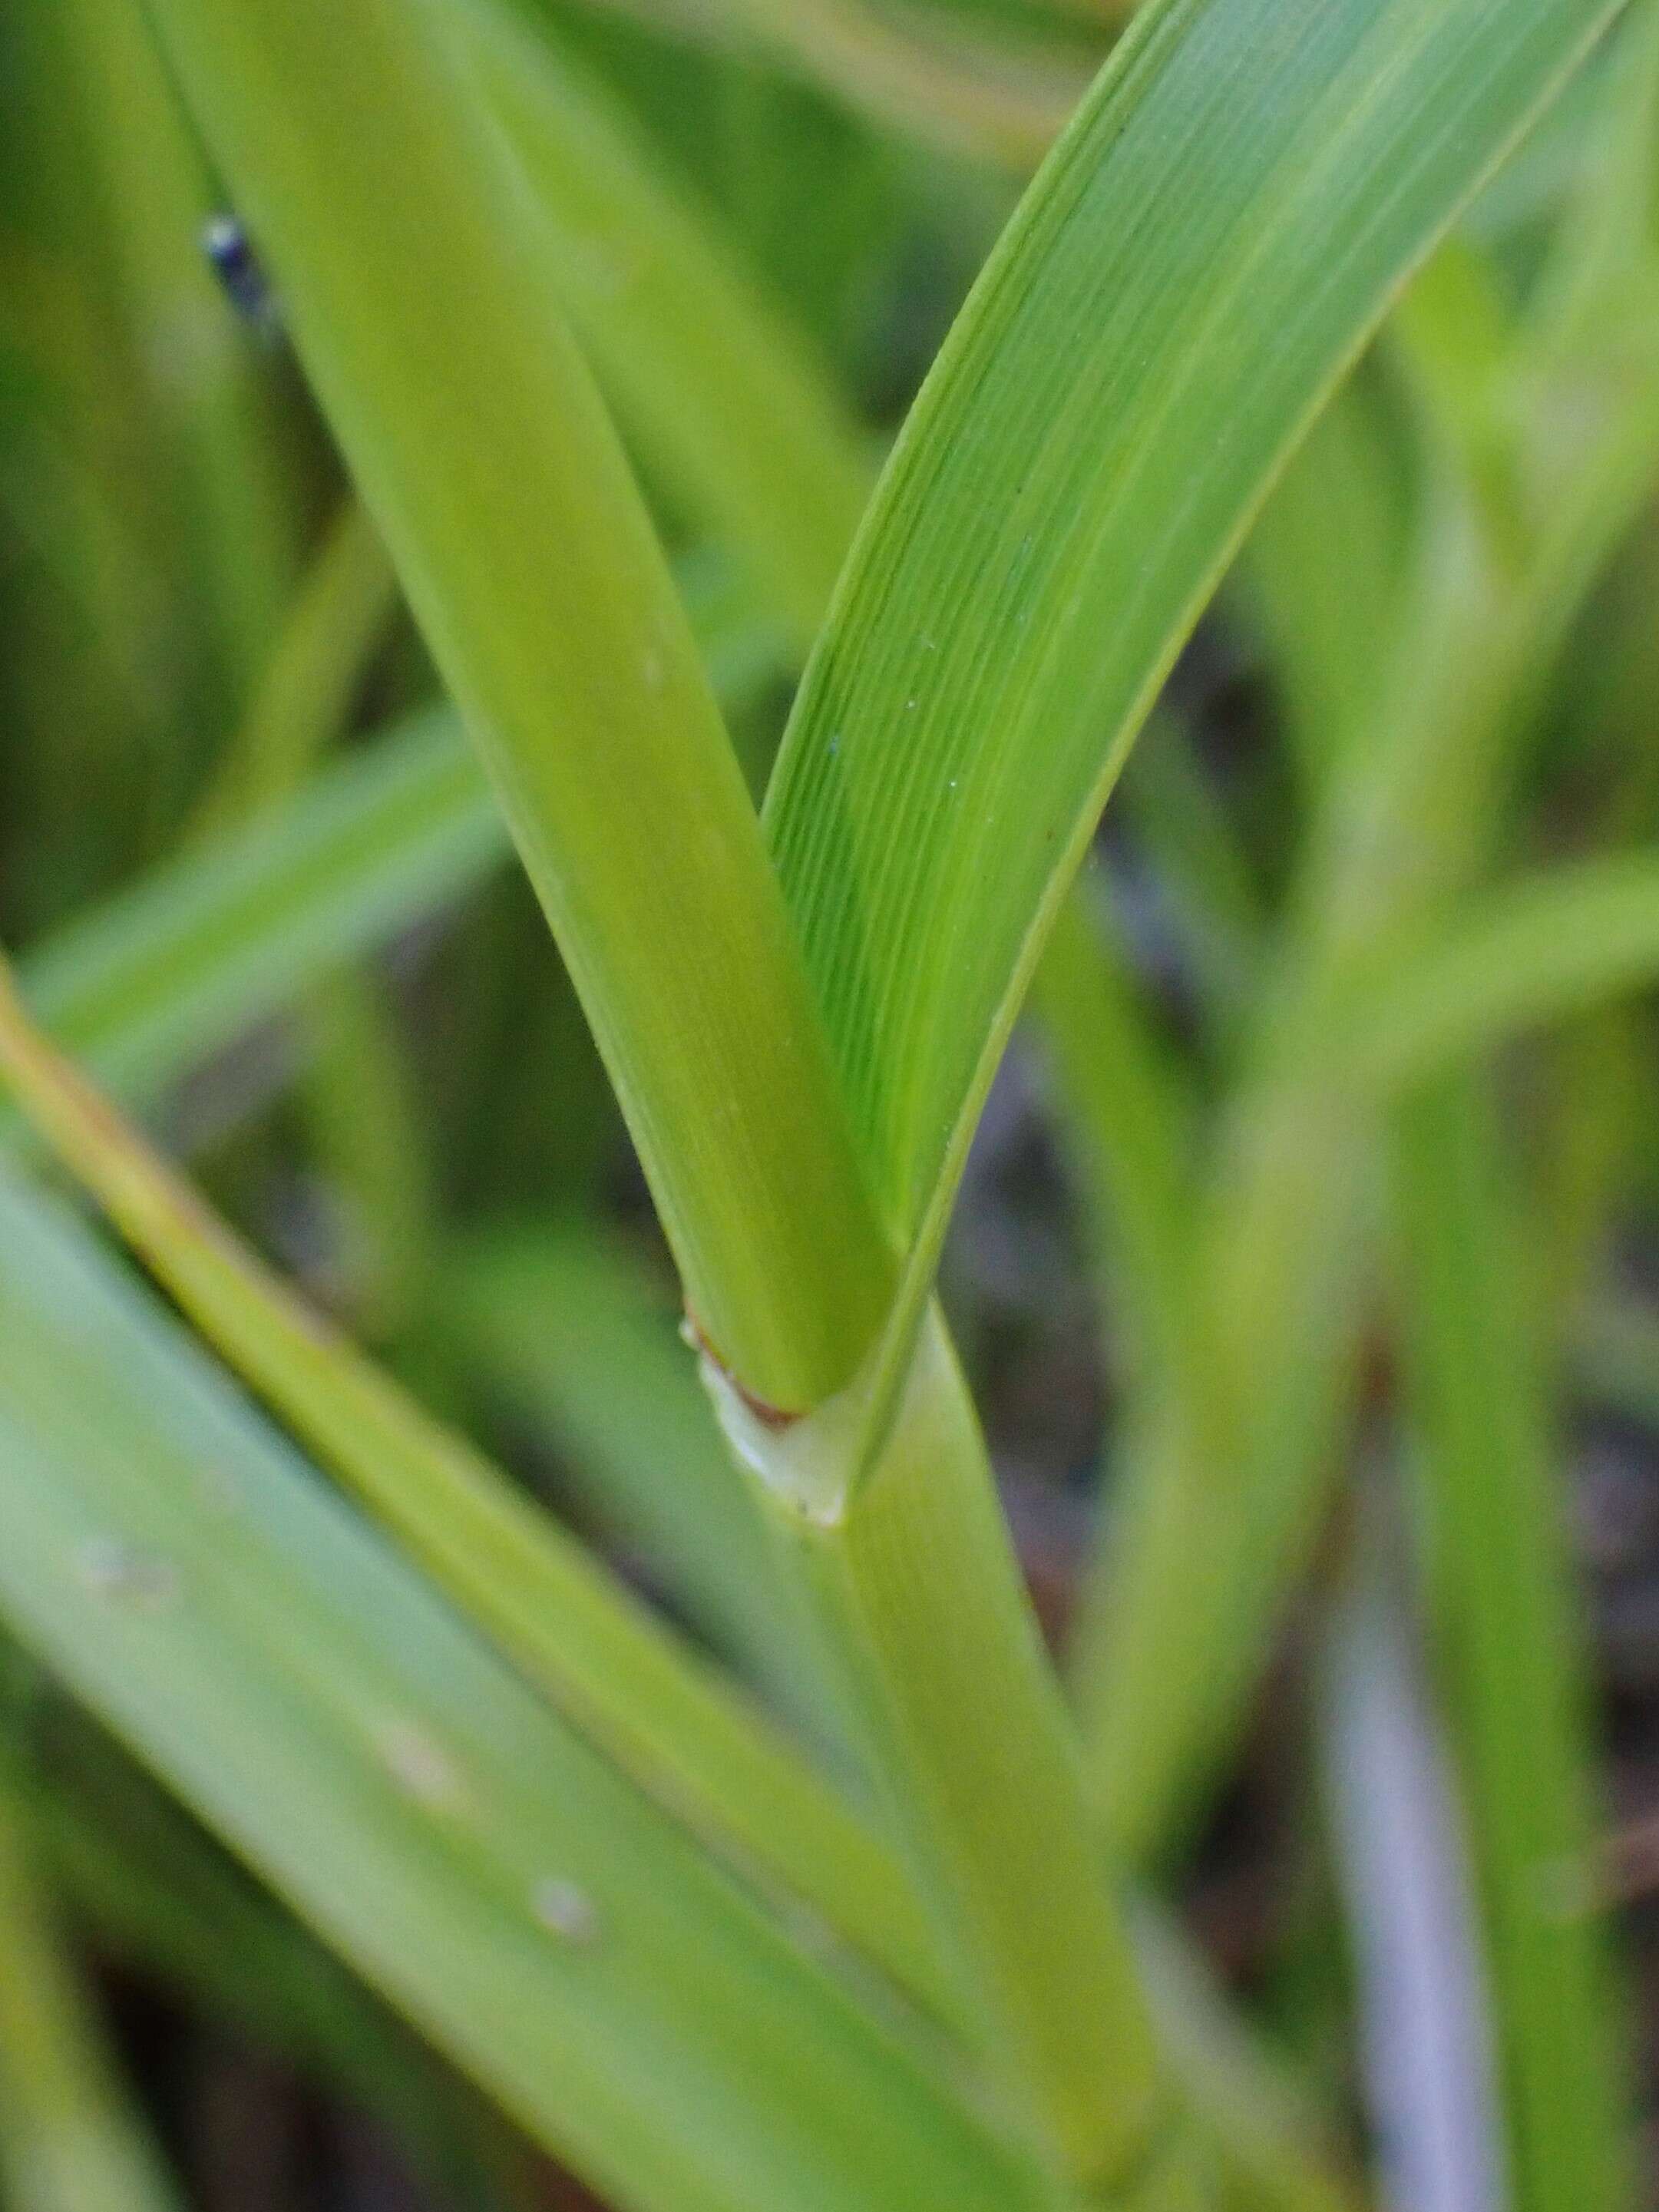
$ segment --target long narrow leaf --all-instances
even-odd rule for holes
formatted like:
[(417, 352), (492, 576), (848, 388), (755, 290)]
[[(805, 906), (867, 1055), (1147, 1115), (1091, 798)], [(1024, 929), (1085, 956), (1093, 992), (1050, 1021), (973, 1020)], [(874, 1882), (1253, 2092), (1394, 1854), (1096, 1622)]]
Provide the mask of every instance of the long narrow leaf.
[(1185, 0), (1146, 8), (1024, 200), (939, 360), (869, 512), (792, 722), (767, 806), (768, 824), (885, 1216), (915, 1252), (914, 1294), (925, 1284), (978, 1106), (1050, 917), (1135, 728), (1278, 466), (1407, 273), (1615, 9), (1595, 0)]
[(210, 1340), (405, 1543), (445, 1591), (629, 1774), (710, 1841), (784, 1890), (796, 1890), (836, 1929), (909, 1986), (936, 2000), (941, 1987), (910, 1896), (882, 1850), (763, 1723), (459, 1436), (441, 1427), (262, 1266), (29, 1023), (0, 961), (0, 1065), (27, 1111)]
[(1415, 1096), (1400, 1109), (1395, 1206), (1411, 1294), (1406, 1328), (1413, 1434), (1432, 1626), (1482, 1903), (1486, 1952), (1498, 2026), (1499, 2071), (1515, 2204), (1525, 2212), (1565, 2212), (1634, 2203), (1623, 2057), (1625, 2037), (1587, 1884), (1593, 1838), (1588, 1685), (1572, 1606), (1560, 1499), (1554, 1492), (1525, 1240), (1505, 1184), (1491, 1115), (1472, 1079), (1455, 1076)]
[(459, 2212), (505, 2212), (500, 2196), (479, 2182), (490, 2138), (513, 2132), (337, 1959), (268, 1895), (99, 1729), (77, 1729), (66, 1759), (61, 1727), (52, 1774), (37, 1768), (28, 1777), (31, 1820), (46, 1873), (76, 1927), (86, 1929), (99, 1957), (187, 2002), (194, 2014), (260, 2045), (317, 2081), (328, 2083), (395, 2135), (416, 2170), (456, 2197)]
[(281, 1009), (309, 981), (463, 893), (507, 855), (506, 825), (448, 711), (434, 709), (410, 718), (374, 746), (321, 775), (289, 810), (170, 862), (56, 933), (22, 960), (31, 999), (58, 1033), (125, 1096), (143, 1098)]
[(1085, 81), (1056, 55), (1048, 64), (980, 40), (961, 21), (944, 31), (910, 30), (863, 0), (721, 0), (721, 8), (742, 30), (757, 34), (776, 55), (874, 118), (943, 149), (1027, 171), (1045, 152), (1085, 88)]
[[(962, 1376), (941, 1336), (932, 1340), (857, 1529), (836, 1510), (876, 1442), (860, 1375), (891, 1306), (896, 1258), (875, 1212), (786, 904), (625, 468), (556, 311), (542, 237), (441, 11), (386, 0), (163, 0), (155, 11), (191, 98), (276, 267), (303, 358), (449, 681), (493, 764), (517, 837), (592, 1019), (677, 1256), (710, 1380), (739, 1431), (760, 1431), (745, 1459), (802, 1549), (799, 1565), (882, 1765), (885, 1791), (1013, 2099), (1048, 2155), (1079, 2177), (1109, 2179), (1139, 2161), (1161, 2099), (1154, 2042), (1122, 1929), (1094, 1866), (1073, 1740), (1021, 1587)], [(475, 406), (469, 388), (487, 362), (492, 407)], [(1000, 1796), (1018, 1778), (1018, 1819)]]
[(774, 611), (803, 654), (815, 633), (872, 483), (871, 463), (837, 392), (778, 308), (745, 275), (712, 216), (664, 176), (617, 105), (556, 46), (515, 23), (497, 0), (465, 0), (457, 14), (548, 222), (560, 293), (608, 396), (649, 463), (714, 537), (742, 561), (751, 588)]
[[(1608, 401), (1574, 476), (1538, 505), (1525, 545), (1517, 545), (1485, 495), (1486, 469), (1459, 468), (1457, 441), (1425, 421), (1424, 495), (1376, 700), (1358, 746), (1339, 747), (1326, 779), (1291, 906), (1273, 1024), (1226, 1113), (1210, 1203), (1207, 1372), (1234, 1437), (1220, 1452), (1185, 1450), (1141, 1468), (1089, 1609), (1100, 1631), (1091, 1713), (1097, 1780), (1113, 1835), (1132, 1855), (1168, 1842), (1182, 1810), (1194, 1805), (1253, 1683), (1343, 1461), (1343, 1428), (1360, 1364), (1372, 1113), (1362, 1089), (1320, 1060), (1320, 1029), (1352, 988), (1358, 1004), (1391, 956), (1407, 966), (1492, 850), (1506, 787), (1561, 640), (1653, 482), (1654, 370), (1613, 340), (1607, 359), (1597, 339), (1574, 374), (1606, 388)], [(1224, 1548), (1201, 1540), (1222, 1511), (1232, 1537)], [(1509, 455), (1501, 476), (1535, 466), (1530, 449)]]
[[(338, 965), (460, 896), (508, 856), (509, 832), (451, 710), (436, 708), (412, 714), (380, 733), (361, 753), (318, 775), (286, 809), (167, 861), (29, 950), (21, 964), (30, 998), (53, 1030), (125, 1097), (143, 1099), (277, 1012)], [(721, 690), (745, 678), (766, 639), (744, 605), (723, 599), (704, 610), (698, 635), (711, 678)]]
[(643, 2212), (1002, 2212), (1042, 2201), (1028, 2179), (899, 2036), (884, 2030), (786, 1941), (664, 1818), (602, 1763), (319, 1485), (138, 1288), (111, 1266), (63, 1212), (7, 1178), (0, 1187), (0, 1318), (9, 1352), (0, 1372), (0, 1606), (11, 1626), (296, 1908), (527, 2126), (619, 2203)]
[(544, 229), (443, 9), (386, 0), (160, 0), (152, 11), (194, 109), (272, 265), (299, 351), (441, 669), (486, 761), (617, 1089), (700, 1325), (749, 1390), (775, 1407), (809, 1407), (848, 1380), (875, 1334), (892, 1262), (872, 1218), (821, 1028), (743, 781), (664, 559), (617, 440), (564, 322)]
[(1340, 1077), (1381, 1091), (1418, 1081), (1460, 1059), (1477, 1056), (1522, 1031), (1543, 1026), (1623, 994), (1649, 988), (1659, 973), (1659, 860), (1645, 853), (1559, 866), (1497, 890), (1467, 906), (1436, 940), (1378, 981), (1356, 977), (1340, 1006), (1328, 1007), (1309, 1032), (1308, 1059)]
[[(1134, 1860), (1168, 1844), (1203, 1792), (1261, 1668), (1291, 1580), (1302, 1571), (1343, 1455), (1344, 1433), (1358, 1370), (1373, 1190), (1372, 1116), (1363, 1094), (1316, 1080), (1276, 1049), (1283, 1016), (1250, 1059), (1225, 1106), (1196, 1231), (1200, 1310), (1187, 1322), (1196, 1354), (1165, 1382), (1176, 1417), (1145, 1425), (1156, 1448), (1137, 1450), (1087, 1599), (1077, 1687), (1102, 1814), (1112, 1848)], [(1282, 1005), (1326, 995), (1328, 976), (1437, 903), (1472, 866), (1468, 850), (1489, 833), (1495, 726), (1486, 685), (1499, 683), (1513, 640), (1492, 638), (1495, 597), (1465, 502), (1452, 490), (1425, 520), (1413, 554), (1407, 609), (1365, 734), (1334, 763), (1306, 843), (1273, 986)], [(1219, 1514), (1228, 1521), (1228, 1543), (1209, 1541)], [(1490, 641), (1471, 666), (1470, 641)]]

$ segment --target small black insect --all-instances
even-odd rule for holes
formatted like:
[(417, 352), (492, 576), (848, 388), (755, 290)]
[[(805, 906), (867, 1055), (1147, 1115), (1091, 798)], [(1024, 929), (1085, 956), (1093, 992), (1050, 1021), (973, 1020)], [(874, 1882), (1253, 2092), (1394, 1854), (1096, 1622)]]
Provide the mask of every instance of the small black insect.
[(235, 216), (222, 213), (211, 217), (203, 228), (201, 247), (232, 305), (250, 321), (267, 328), (276, 320), (272, 299), (264, 273), (244, 227)]

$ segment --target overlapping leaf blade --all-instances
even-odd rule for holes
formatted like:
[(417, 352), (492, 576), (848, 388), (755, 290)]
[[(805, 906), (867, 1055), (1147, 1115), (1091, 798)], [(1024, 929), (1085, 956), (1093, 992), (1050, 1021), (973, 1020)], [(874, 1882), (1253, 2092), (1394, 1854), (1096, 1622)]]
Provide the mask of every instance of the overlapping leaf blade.
[(1595, 0), (1176, 0), (1146, 9), (1034, 185), (945, 347), (867, 515), (788, 732), (766, 811), (771, 839), (830, 1025), (869, 1170), (892, 1224), (918, 1248), (914, 1277), (924, 1280), (978, 1104), (1042, 938), (1129, 739), (1275, 470), (1412, 265), (1614, 9)]
[(0, 1374), (0, 1498), (9, 1538), (0, 1561), (0, 1605), (9, 1625), (293, 1904), (539, 2136), (626, 2204), (680, 2212), (1024, 2204), (1026, 2183), (902, 2036), (883, 2031), (545, 1709), (317, 1483), (155, 1307), (60, 1211), (9, 1178), (0, 1188), (0, 1308), (9, 1354)]
[(1402, 1085), (1506, 1040), (1519, 1031), (1541, 1026), (1652, 982), (1659, 969), (1659, 863), (1647, 852), (1561, 866), (1510, 884), (1467, 906), (1440, 937), (1382, 977), (1359, 980), (1308, 1039), (1309, 1060), (1379, 1089)]
[(890, 1266), (836, 1097), (830, 1058), (744, 787), (648, 514), (561, 308), (544, 228), (447, 11), (436, 6), (158, 0), (150, 12), (195, 116), (269, 258), (302, 365), (395, 562), (410, 606), (482, 751), (606, 1062), (700, 1323), (746, 1387), (775, 1407), (809, 1406), (848, 1380), (877, 1327)]
[(245, 831), (160, 866), (131, 889), (87, 911), (30, 953), (22, 964), (32, 1000), (55, 1032), (125, 1094), (143, 1097), (277, 1012), (310, 981), (461, 893), (507, 853), (507, 829), (451, 714), (436, 708), (410, 718), (374, 747), (317, 777), (291, 808), (253, 823)]
[(456, 1432), (438, 1423), (268, 1270), (31, 1024), (0, 962), (0, 1066), (40, 1127), (205, 1338), (398, 1540), (434, 1585), (623, 1771), (722, 1855), (781, 1891), (797, 1891), (836, 1933), (946, 2009), (933, 1954), (896, 1868), (855, 1818), (721, 1679)]
[[(282, 1010), (321, 975), (460, 897), (510, 853), (508, 829), (450, 708), (436, 706), (406, 715), (347, 759), (316, 775), (291, 802), (235, 831), (175, 855), (30, 949), (21, 964), (31, 1001), (52, 1030), (125, 1097), (144, 1098)], [(697, 632), (713, 683), (738, 682), (764, 644), (764, 630), (735, 597), (702, 610)]]
[(828, 1691), (804, 1645), (802, 1620), (772, 1575), (765, 1534), (656, 1287), (621, 1242), (576, 1220), (526, 1223), (463, 1240), (450, 1255), (439, 1291), (441, 1322), (453, 1332), (490, 1399), (534, 1421), (564, 1445), (562, 1492), (581, 1521), (652, 1575), (663, 1574), (679, 1606), (714, 1648), (741, 1664), (810, 1725), (823, 1729)]

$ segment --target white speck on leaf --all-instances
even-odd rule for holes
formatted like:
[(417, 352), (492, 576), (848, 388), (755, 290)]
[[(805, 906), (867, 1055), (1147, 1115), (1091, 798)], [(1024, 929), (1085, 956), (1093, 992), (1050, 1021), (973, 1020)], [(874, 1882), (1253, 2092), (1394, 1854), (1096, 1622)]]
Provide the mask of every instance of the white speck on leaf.
[(599, 1915), (591, 1896), (574, 1883), (558, 1878), (549, 1878), (536, 1884), (531, 1903), (536, 1920), (547, 1930), (568, 1943), (588, 1947), (598, 1941), (600, 1932)]
[(396, 1785), (405, 1794), (432, 1810), (453, 1808), (461, 1795), (459, 1778), (448, 1754), (422, 1725), (408, 1721), (396, 1721), (383, 1729), (379, 1737), (380, 1753)]
[(134, 1548), (118, 1540), (99, 1539), (82, 1547), (78, 1563), (82, 1578), (94, 1596), (106, 1602), (143, 1612), (157, 1612), (175, 1603), (180, 1593), (179, 1571), (169, 1560)]

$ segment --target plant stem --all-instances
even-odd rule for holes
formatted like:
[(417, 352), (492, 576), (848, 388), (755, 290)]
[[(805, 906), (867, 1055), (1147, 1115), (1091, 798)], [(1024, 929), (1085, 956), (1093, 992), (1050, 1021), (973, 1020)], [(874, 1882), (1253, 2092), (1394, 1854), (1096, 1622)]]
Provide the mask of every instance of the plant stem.
[(1085, 1821), (1075, 1744), (1011, 1553), (970, 1398), (936, 1310), (931, 1310), (890, 1430), (872, 1448), (858, 1389), (781, 1432), (760, 1421), (707, 1358), (704, 1376), (738, 1456), (755, 1472), (781, 1538), (814, 1595), (871, 1732), (896, 1823), (941, 1913), (940, 1925), (982, 2010), (987, 2037), (1024, 2087), (1028, 2115), (1073, 2176), (1110, 2183), (1139, 2163), (1159, 2121), (1163, 2082), (1148, 2014), (1121, 1917), (1106, 1907)]
[(423, 0), (154, 0), (175, 65), (273, 270), (295, 341), (450, 687), (473, 730), (611, 1069), (721, 1389), (758, 1431), (835, 1460), (815, 1473), (844, 1502), (865, 1478), (822, 1589), (826, 1632), (863, 1688), (887, 1784), (940, 1915), (942, 1941), (962, 1941), (992, 2043), (1058, 2164), (1107, 2179), (1141, 2155), (1152, 2092), (1152, 2037), (1115, 1911), (1097, 1879), (1070, 1739), (998, 1521), (978, 1431), (941, 1337), (919, 1358), (904, 1415), (878, 1455), (840, 1416), (892, 1304), (896, 1261), (872, 1206), (817, 1009), (753, 811), (638, 491), (559, 313), (539, 220), (441, 13)]

